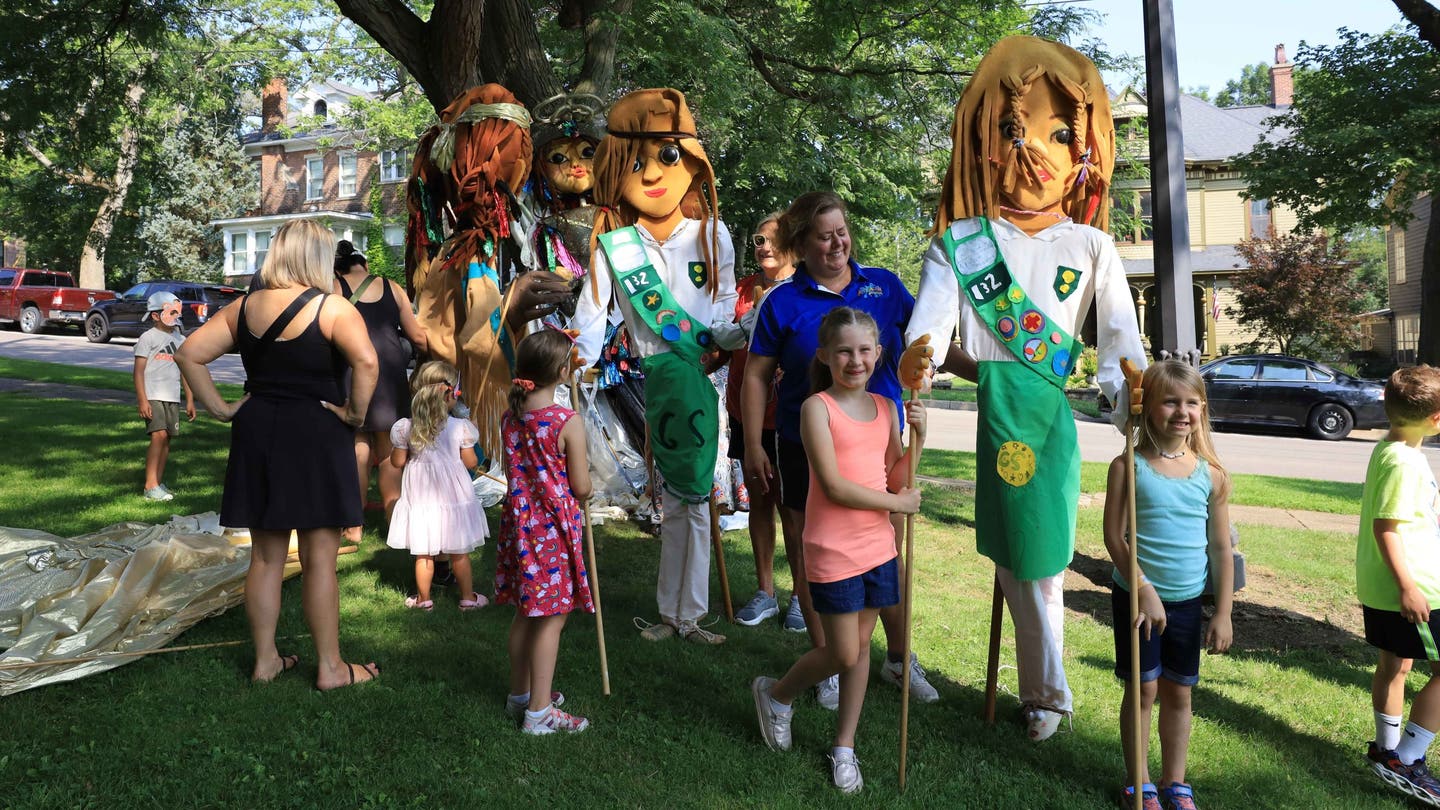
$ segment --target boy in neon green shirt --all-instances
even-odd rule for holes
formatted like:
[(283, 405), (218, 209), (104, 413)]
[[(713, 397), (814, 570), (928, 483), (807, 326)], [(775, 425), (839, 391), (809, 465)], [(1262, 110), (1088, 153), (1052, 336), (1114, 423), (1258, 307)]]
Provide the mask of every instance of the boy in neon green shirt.
[[(1431, 607), (1440, 608), (1440, 491), (1421, 445), (1425, 438), (1440, 433), (1440, 369), (1423, 366), (1396, 371), (1386, 384), (1385, 407), (1392, 428), (1372, 454), (1364, 485), (1357, 553), (1357, 591), (1362, 605), (1367, 642), (1381, 650), (1372, 685), (1372, 705), (1375, 715), (1376, 739), (1369, 743), (1367, 755), (1372, 770), (1393, 788), (1432, 804), (1440, 804), (1440, 783), (1427, 768), (1424, 755), (1440, 726), (1440, 682), (1432, 676), (1440, 671), (1440, 609), (1432, 614)], [(1430, 661), (1432, 677), (1416, 696), (1403, 733), (1400, 727), (1406, 677), (1416, 657)]]

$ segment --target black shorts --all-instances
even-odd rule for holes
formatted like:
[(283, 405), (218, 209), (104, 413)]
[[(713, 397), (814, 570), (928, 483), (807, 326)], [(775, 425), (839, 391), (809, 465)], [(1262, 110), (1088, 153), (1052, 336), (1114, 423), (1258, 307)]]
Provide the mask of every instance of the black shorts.
[(776, 466), (780, 483), (780, 505), (803, 513), (807, 502), (810, 476), (807, 456), (802, 443), (789, 441), (783, 438), (777, 438), (778, 462)]
[(1400, 612), (1383, 610), (1362, 605), (1366, 642), (1378, 649), (1389, 652), (1401, 658), (1435, 661), (1440, 660), (1440, 654), (1437, 650), (1436, 638), (1440, 636), (1440, 610), (1432, 610), (1429, 623), (1423, 624), (1414, 624), (1405, 619)]
[[(740, 462), (743, 468), (745, 456), (745, 440), (743, 427), (738, 420), (732, 420), (730, 424), (730, 438), (728, 450), (728, 457)], [(767, 456), (773, 468), (778, 466), (776, 445), (777, 439), (776, 431), (772, 429), (762, 429), (761, 440)]]

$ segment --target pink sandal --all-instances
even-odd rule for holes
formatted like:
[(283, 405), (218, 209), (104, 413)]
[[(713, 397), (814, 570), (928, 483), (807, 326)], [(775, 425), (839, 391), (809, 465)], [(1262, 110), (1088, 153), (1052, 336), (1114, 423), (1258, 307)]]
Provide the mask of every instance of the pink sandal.
[(472, 594), (473, 599), (461, 599), (459, 603), (460, 610), (465, 611), (477, 610), (488, 605), (489, 601), (485, 596), (474, 591)]
[(404, 602), (405, 606), (410, 609), (417, 609), (429, 612), (433, 610), (434, 605), (433, 600), (420, 600), (418, 596), (407, 596)]

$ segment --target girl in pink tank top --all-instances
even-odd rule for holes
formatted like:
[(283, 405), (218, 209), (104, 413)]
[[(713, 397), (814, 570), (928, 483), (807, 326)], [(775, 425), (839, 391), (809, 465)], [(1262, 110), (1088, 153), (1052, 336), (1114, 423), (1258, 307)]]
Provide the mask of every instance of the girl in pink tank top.
[[(919, 490), (903, 487), (911, 451), (904, 451), (891, 401), (865, 391), (880, 358), (879, 331), (870, 315), (843, 306), (828, 313), (819, 329), (819, 348), (810, 374), (817, 393), (802, 404), (801, 430), (810, 466), (810, 480), (803, 540), (805, 568), (814, 605), (824, 631), (825, 645), (805, 653), (779, 681), (761, 675), (751, 685), (763, 738), (773, 750), (790, 748), (791, 702), (804, 691), (829, 676), (839, 674), (840, 702), (834, 747), (830, 755), (833, 783), (844, 792), (856, 792), (863, 785), (854, 751), (854, 739), (869, 672), (868, 646), (881, 608), (897, 604), (900, 598), (895, 540), (889, 513), (916, 513), (920, 505)], [(911, 401), (905, 413), (923, 443), (926, 426), (924, 407)]]

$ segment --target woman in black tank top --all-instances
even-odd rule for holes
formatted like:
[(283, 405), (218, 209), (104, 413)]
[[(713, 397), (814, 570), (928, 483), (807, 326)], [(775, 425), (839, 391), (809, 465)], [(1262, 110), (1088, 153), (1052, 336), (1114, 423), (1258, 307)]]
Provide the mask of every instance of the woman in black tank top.
[[(343, 526), (359, 525), (361, 514), (353, 455), (353, 430), (363, 422), (376, 381), (378, 363), (361, 316), (349, 302), (331, 294), (334, 234), (313, 220), (290, 221), (275, 234), (262, 274), (264, 288), (219, 311), (188, 339), (175, 359), (199, 401), (219, 420), (234, 423), (220, 514), (223, 525), (248, 528), (252, 538), (250, 567), (246, 578), (246, 607), (256, 653), (252, 681), (266, 682), (299, 664), (299, 656), (283, 654), (276, 648), (275, 631), (281, 608), (281, 586), (291, 531), (297, 533), (308, 619), (317, 658), (316, 688), (326, 690), (377, 677), (376, 664), (349, 664), (341, 657), (338, 641), (338, 586), (335, 566)], [(205, 365), (238, 346), (247, 373), (246, 396), (234, 404), (224, 401)], [(340, 382), (348, 369), (353, 379), (347, 396)]]

